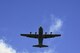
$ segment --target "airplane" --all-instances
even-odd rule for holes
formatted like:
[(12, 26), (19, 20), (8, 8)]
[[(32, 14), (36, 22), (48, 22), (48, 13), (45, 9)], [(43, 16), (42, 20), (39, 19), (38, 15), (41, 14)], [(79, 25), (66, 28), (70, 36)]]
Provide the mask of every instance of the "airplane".
[(44, 35), (43, 32), (43, 28), (40, 26), (38, 30), (38, 35), (36, 31), (35, 34), (31, 34), (33, 33), (31, 31), (30, 34), (19, 34), (22, 36), (33, 38), (38, 39), (38, 45), (33, 45), (33, 47), (38, 47), (40, 48), (45, 47), (49, 47), (47, 45), (43, 45), (43, 39), (52, 38), (61, 36), (61, 34), (52, 34), (52, 32), (49, 33), (51, 34), (47, 34), (47, 33), (46, 31)]

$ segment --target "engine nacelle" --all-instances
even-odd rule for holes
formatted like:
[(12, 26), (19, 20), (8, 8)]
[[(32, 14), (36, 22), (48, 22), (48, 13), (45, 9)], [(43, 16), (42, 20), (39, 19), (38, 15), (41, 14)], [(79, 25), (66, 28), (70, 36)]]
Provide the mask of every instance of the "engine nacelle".
[(47, 32), (44, 33), (47, 34)]
[(49, 33), (52, 34), (52, 32)]
[(34, 33), (37, 34), (37, 32)]
[(32, 32), (29, 33), (32, 34)]

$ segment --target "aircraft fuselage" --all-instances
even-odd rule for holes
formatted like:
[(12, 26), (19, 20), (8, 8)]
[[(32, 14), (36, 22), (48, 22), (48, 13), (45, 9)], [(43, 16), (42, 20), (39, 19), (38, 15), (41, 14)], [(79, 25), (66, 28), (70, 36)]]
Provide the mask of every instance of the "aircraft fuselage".
[(37, 44), (42, 45), (43, 43), (43, 29), (44, 28), (40, 27), (38, 33), (39, 33), (38, 40), (39, 43)]
[(43, 44), (43, 39), (50, 38), (58, 37), (62, 35), (58, 34), (52, 34), (52, 32), (49, 34), (48, 35), (46, 31), (44, 35), (43, 32), (43, 28), (41, 27), (39, 27), (38, 31), (38, 35), (36, 31), (35, 34), (31, 34), (31, 31), (30, 34), (21, 34), (21, 36), (24, 36), (32, 38), (37, 38), (38, 40), (38, 45), (33, 45), (33, 47), (40, 47), (40, 48), (44, 47), (48, 47), (48, 46)]

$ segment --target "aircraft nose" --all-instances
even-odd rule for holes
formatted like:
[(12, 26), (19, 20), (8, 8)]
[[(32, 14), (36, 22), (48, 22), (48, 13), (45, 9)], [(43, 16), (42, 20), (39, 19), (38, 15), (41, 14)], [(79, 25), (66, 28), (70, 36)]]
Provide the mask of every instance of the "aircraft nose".
[(41, 29), (42, 29), (41, 25), (40, 28)]

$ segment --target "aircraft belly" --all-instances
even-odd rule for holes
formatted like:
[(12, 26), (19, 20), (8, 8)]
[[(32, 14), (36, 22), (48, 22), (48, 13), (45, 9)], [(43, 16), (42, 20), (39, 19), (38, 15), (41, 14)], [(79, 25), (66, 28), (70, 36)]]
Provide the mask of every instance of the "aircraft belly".
[(38, 44), (41, 45), (43, 44), (43, 38), (38, 38)]

